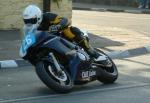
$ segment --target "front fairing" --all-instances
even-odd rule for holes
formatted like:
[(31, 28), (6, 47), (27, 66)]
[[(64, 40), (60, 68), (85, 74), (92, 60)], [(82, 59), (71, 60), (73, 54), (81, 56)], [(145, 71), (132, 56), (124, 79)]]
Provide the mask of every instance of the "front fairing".
[(21, 47), (20, 50), (20, 55), (21, 57), (25, 57), (27, 54), (28, 49), (33, 45), (35, 44), (37, 40), (35, 35), (33, 34), (35, 33), (29, 32), (25, 35), (25, 36), (23, 40), (22, 41)]
[(24, 35), (23, 40), (22, 40), (19, 54), (22, 58), (26, 56), (28, 54), (28, 50), (32, 47), (36, 46), (40, 41), (44, 39), (48, 36), (46, 32), (42, 31), (37, 31), (37, 26), (33, 25), (29, 25), (27, 26), (25, 25), (23, 29), (24, 33)]

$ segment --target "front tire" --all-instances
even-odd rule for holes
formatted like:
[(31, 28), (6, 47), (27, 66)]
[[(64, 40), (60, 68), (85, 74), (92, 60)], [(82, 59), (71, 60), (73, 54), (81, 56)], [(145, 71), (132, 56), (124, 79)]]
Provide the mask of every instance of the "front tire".
[(112, 64), (112, 66), (110, 67), (101, 67), (100, 70), (101, 75), (97, 77), (98, 80), (103, 83), (106, 84), (114, 83), (117, 79), (118, 77), (118, 72), (117, 68), (115, 64), (109, 56), (106, 55), (108, 54), (106, 54), (102, 51), (98, 49), (95, 49), (96, 51), (101, 53), (107, 56), (110, 61)]
[(67, 77), (65, 78), (68, 78), (63, 80), (63, 76), (62, 79), (57, 77), (55, 76), (57, 75), (53, 75), (56, 73), (52, 73), (52, 71), (55, 72), (53, 64), (50, 64), (42, 61), (36, 64), (36, 72), (38, 76), (41, 80), (43, 83), (56, 92), (61, 93), (67, 93), (71, 91), (73, 87), (73, 83), (72, 79), (69, 74), (66, 70), (64, 70), (62, 71), (66, 74), (63, 75)]

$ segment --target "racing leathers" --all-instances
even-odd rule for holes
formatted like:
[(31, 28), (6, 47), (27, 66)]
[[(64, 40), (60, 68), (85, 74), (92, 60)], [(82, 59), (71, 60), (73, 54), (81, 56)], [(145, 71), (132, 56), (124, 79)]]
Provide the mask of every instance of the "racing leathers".
[(50, 13), (44, 13), (43, 16), (42, 21), (38, 28), (38, 30), (47, 31), (54, 32), (58, 30), (58, 31), (61, 30), (62, 32), (63, 37), (71, 41), (74, 41), (80, 46), (91, 56), (95, 58), (98, 58), (99, 56), (99, 54), (90, 46), (89, 41), (83, 34), (83, 32), (79, 31), (81, 30), (76, 27), (70, 26), (69, 20), (68, 19), (57, 15), (58, 14)]

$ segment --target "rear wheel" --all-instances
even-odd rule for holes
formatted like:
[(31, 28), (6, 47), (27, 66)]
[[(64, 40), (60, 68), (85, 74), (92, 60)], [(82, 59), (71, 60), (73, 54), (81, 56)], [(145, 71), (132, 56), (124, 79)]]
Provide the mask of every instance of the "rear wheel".
[(66, 93), (71, 91), (73, 87), (73, 83), (72, 78), (71, 78), (69, 73), (64, 69), (63, 70), (61, 73), (57, 73), (55, 68), (53, 64), (48, 63), (44, 62), (40, 61), (42, 62), (37, 63), (36, 68), (36, 72), (39, 77), (43, 82), (45, 84), (50, 88), (57, 92), (62, 93)]
[(114, 83), (117, 79), (118, 77), (118, 72), (117, 68), (115, 64), (110, 57), (107, 56), (107, 54), (106, 54), (100, 50), (98, 49), (96, 49), (96, 51), (101, 53), (105, 55), (106, 55), (112, 64), (112, 66), (110, 67), (101, 67), (100, 72), (101, 75), (97, 77), (98, 80), (103, 83), (106, 84)]

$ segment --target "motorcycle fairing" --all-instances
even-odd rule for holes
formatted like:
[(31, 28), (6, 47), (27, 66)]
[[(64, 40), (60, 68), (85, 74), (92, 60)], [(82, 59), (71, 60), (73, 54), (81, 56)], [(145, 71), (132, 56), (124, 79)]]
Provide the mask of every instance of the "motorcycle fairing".
[(69, 68), (71, 73), (71, 75), (74, 81), (76, 78), (77, 72), (79, 64), (83, 61), (76, 55), (70, 62), (69, 64)]
[[(74, 51), (75, 45), (71, 44), (68, 40), (67, 42), (66, 40), (56, 36), (52, 35), (53, 36), (50, 36), (46, 39), (48, 40), (44, 42), (40, 47), (41, 48), (47, 48), (53, 50), (62, 55), (66, 55), (64, 56), (68, 55), (66, 54), (72, 51), (73, 49)], [(47, 39), (50, 38), (52, 39)]]
[(74, 81), (77, 82), (82, 82), (85, 81), (83, 82), (89, 81), (97, 79), (95, 78), (97, 74), (97, 70), (90, 68), (90, 63), (87, 61), (82, 61), (78, 60), (80, 61), (75, 60), (77, 61), (71, 64), (75, 66), (72, 66), (71, 69), (71, 73)]
[[(90, 63), (88, 57), (87, 58), (86, 53), (77, 51), (75, 56), (70, 60), (69, 65), (69, 66), (73, 80), (75, 81), (79, 79), (78, 73), (79, 73), (81, 69), (87, 69), (88, 71), (88, 69), (90, 66), (89, 67)], [(80, 79), (82, 79), (81, 77)]]
[(20, 50), (20, 56), (23, 57), (27, 55), (27, 52), (28, 48), (29, 48), (34, 44), (36, 43), (36, 39), (35, 35), (31, 32), (28, 32), (25, 36), (22, 42), (22, 44)]

